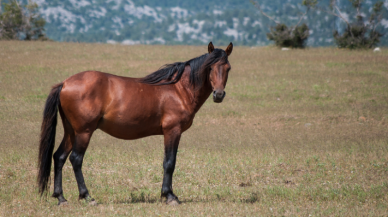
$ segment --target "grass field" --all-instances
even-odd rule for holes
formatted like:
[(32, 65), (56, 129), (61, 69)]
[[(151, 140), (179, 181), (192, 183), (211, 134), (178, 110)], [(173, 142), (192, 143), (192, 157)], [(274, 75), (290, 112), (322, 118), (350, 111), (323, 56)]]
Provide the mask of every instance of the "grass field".
[[(388, 216), (388, 49), (376, 54), (371, 51), (352, 51), (329, 48), (283, 51), (269, 47), (253, 48), (236, 46), (229, 60), (232, 66), (226, 90), (227, 94), (223, 103), (217, 105), (209, 99), (196, 116), (193, 126), (182, 135), (173, 182), (174, 191), (183, 203), (177, 207), (170, 207), (160, 202), (160, 191), (162, 182), (163, 138), (158, 136), (132, 141), (117, 140), (100, 131), (96, 131), (87, 150), (83, 166), (86, 184), (99, 205), (95, 207), (78, 200), (77, 184), (69, 161), (64, 166), (63, 188), (70, 205), (58, 207), (56, 198), (39, 197), (36, 183), (38, 144), (43, 107), (51, 86), (78, 72), (89, 70), (97, 70), (125, 76), (140, 77), (155, 71), (163, 64), (187, 60), (207, 52), (207, 46), (133, 46), (44, 42), (0, 42), (0, 216), (74, 216), (79, 215), (102, 216), (120, 215), (147, 216), (270, 216)], [(63, 131), (60, 123), (57, 128), (56, 147), (62, 138)], [(51, 181), (50, 193), (54, 190)]]

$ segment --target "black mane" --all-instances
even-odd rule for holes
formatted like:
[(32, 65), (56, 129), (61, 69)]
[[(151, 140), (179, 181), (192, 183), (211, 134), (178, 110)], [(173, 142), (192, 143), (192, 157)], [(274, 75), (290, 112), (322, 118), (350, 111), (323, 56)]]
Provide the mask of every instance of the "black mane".
[(189, 60), (185, 62), (176, 62), (171, 64), (167, 64), (163, 66), (158, 70), (150, 74), (145, 77), (140, 79), (141, 82), (144, 83), (156, 85), (163, 85), (174, 84), (180, 80), (184, 71), (185, 66), (189, 65), (191, 69), (190, 77), (189, 81), (192, 86), (197, 87), (201, 87), (206, 80), (210, 71), (210, 66), (220, 61), (224, 64), (228, 62), (228, 57), (225, 51), (221, 49), (215, 49), (212, 53), (203, 55)]

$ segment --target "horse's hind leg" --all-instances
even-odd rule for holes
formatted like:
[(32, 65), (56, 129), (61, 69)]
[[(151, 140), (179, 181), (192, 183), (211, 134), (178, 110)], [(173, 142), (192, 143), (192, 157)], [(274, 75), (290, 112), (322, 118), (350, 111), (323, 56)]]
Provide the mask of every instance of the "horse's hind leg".
[(54, 192), (52, 196), (58, 199), (58, 205), (65, 204), (66, 204), (67, 200), (65, 199), (63, 195), (62, 182), (62, 169), (65, 163), (68, 156), (72, 149), (74, 140), (74, 132), (70, 125), (67, 121), (63, 116), (61, 113), (64, 129), (64, 136), (62, 141), (59, 147), (53, 156), (54, 160)]
[(58, 199), (58, 205), (65, 204), (66, 204), (67, 200), (65, 199), (63, 195), (62, 182), (62, 169), (65, 162), (72, 148), (72, 144), (71, 140), (70, 135), (65, 133), (64, 137), (59, 147), (55, 153), (53, 157), (54, 159), (54, 192), (52, 196)]
[(72, 164), (75, 175), (77, 181), (79, 192), (79, 199), (85, 199), (93, 204), (95, 204), (95, 203), (94, 199), (90, 196), (87, 188), (86, 187), (82, 171), (82, 168), (83, 158), (89, 143), (92, 133), (84, 133), (80, 134), (76, 134), (75, 137), (75, 141), (70, 158), (69, 158)]

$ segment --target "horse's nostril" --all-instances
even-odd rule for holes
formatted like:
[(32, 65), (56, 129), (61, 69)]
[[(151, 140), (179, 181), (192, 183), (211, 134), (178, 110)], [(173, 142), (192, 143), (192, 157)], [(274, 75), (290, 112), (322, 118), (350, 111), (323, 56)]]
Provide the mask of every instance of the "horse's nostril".
[(213, 90), (213, 99), (215, 100), (219, 100), (217, 101), (221, 102), (225, 96), (225, 91), (221, 91), (223, 90), (219, 91), (215, 90), (214, 92)]

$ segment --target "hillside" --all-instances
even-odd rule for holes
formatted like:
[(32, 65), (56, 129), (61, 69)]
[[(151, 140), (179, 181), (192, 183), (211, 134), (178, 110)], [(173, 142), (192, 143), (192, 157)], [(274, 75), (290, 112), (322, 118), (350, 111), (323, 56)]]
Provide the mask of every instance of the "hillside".
[[(265, 45), (269, 43), (265, 34), (274, 23), (260, 14), (258, 10), (247, 0), (243, 1), (224, 0), (208, 1), (203, 0), (191, 1), (175, 0), (171, 1), (163, 0), (159, 1), (153, 0), (79, 0), (35, 0), (41, 6), (41, 11), (47, 21), (46, 30), (49, 37), (58, 41), (69, 41), (136, 44), (203, 44), (213, 41), (217, 44), (225, 44), (232, 41), (239, 45)], [(304, 21), (310, 26), (311, 37), (307, 43), (311, 46), (328, 46), (334, 44), (332, 35), (333, 29), (342, 29), (345, 25), (338, 18), (316, 10), (310, 12)], [(263, 4), (264, 11), (281, 21), (290, 24), (295, 24), (299, 16), (304, 10), (299, 0), (273, 0)], [(346, 17), (352, 17), (349, 2), (345, 0), (340, 0), (339, 4)], [(369, 10), (376, 0), (366, 1), (364, 8), (365, 16), (369, 15)], [(388, 19), (384, 19), (380, 28), (388, 29)], [(388, 44), (386, 35), (382, 41), (383, 46)], [(329, 0), (323, 0), (320, 5), (327, 5)], [(385, 0), (384, 9), (388, 9), (388, 0)]]

